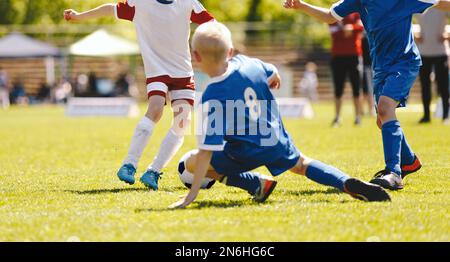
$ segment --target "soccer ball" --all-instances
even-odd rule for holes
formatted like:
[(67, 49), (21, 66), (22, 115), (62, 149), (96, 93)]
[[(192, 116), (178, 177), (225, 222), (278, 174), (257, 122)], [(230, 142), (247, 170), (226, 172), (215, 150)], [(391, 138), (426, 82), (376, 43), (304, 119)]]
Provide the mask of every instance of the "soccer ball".
[[(178, 166), (179, 177), (181, 181), (186, 187), (190, 189), (192, 185), (194, 179), (194, 175), (186, 170), (186, 161), (189, 157), (198, 153), (198, 150), (192, 150), (185, 154), (180, 160)], [(208, 178), (204, 178), (202, 182), (201, 187), (203, 189), (209, 189), (215, 184), (216, 180)]]

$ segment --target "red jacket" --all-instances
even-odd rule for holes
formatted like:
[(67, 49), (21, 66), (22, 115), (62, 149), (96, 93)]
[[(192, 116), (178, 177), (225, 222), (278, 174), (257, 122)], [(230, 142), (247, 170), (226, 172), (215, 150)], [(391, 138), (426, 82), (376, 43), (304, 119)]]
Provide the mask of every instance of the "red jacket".
[[(334, 24), (330, 25), (330, 30), (332, 37), (332, 53), (333, 57), (338, 56), (362, 56), (362, 35), (364, 28), (359, 15), (360, 14), (354, 13), (347, 16), (341, 21)], [(353, 29), (350, 37), (346, 37), (344, 31), (344, 27), (347, 25), (352, 25)]]

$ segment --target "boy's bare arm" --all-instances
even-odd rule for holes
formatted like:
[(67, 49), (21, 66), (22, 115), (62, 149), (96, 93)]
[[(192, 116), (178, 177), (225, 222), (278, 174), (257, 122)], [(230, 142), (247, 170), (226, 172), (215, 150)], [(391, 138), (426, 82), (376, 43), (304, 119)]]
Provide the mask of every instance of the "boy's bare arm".
[(335, 24), (338, 20), (332, 15), (330, 10), (325, 8), (318, 7), (299, 0), (286, 0), (283, 6), (287, 9), (293, 9), (301, 11), (315, 18), (320, 21), (330, 24)]
[(444, 11), (450, 11), (450, 1), (448, 0), (440, 0), (437, 5), (435, 5), (436, 8), (441, 10)]
[(115, 5), (113, 4), (105, 4), (98, 7), (88, 11), (80, 13), (72, 9), (65, 10), (64, 12), (64, 16), (65, 20), (70, 21), (82, 21), (86, 20), (99, 18), (103, 17), (114, 16), (114, 12)]
[(212, 151), (201, 150), (197, 153), (194, 175), (194, 180), (191, 187), (189, 194), (185, 197), (179, 201), (169, 206), (170, 209), (183, 208), (187, 207), (190, 204), (195, 200), (200, 190), (202, 181), (206, 177), (210, 164), (212, 157)]

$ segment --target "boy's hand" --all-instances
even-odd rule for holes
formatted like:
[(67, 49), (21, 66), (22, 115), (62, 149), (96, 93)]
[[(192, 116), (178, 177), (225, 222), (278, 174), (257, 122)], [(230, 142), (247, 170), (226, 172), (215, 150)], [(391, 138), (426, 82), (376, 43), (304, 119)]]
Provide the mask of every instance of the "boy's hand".
[(281, 85), (281, 78), (279, 74), (277, 73), (270, 79), (269, 80), (269, 84), (268, 82), (270, 89), (272, 89), (276, 90), (280, 89)]
[(64, 19), (67, 21), (79, 21), (79, 16), (80, 14), (74, 10), (73, 9), (69, 9), (64, 11)]
[(181, 209), (186, 207), (192, 203), (195, 199), (196, 198), (196, 194), (192, 194), (190, 192), (187, 196), (183, 197), (178, 201), (169, 206), (169, 209)]
[(201, 186), (202, 180), (206, 177), (207, 173), (211, 160), (213, 152), (205, 150), (200, 149), (198, 153), (195, 161), (194, 180), (191, 187), (189, 194), (185, 197), (173, 204), (169, 206), (169, 209), (174, 209), (185, 208), (195, 200), (199, 193)]
[(284, 3), (284, 8), (289, 9), (300, 9), (304, 6), (304, 2), (299, 0), (286, 0)]

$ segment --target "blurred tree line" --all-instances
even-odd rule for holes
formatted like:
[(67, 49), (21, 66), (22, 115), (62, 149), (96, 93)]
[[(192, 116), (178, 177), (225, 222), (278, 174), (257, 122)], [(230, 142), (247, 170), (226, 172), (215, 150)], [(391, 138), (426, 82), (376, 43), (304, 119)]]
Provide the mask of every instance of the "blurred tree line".
[[(0, 0), (0, 24), (28, 25), (33, 24), (58, 24), (63, 22), (63, 9), (72, 8), (81, 10), (93, 7), (100, 4), (108, 2), (107, 1), (97, 0), (90, 0), (86, 1), (78, 0), (54, 0), (50, 1), (46, 0)], [(103, 19), (100, 23), (107, 23), (109, 19)], [(91, 21), (94, 23), (98, 23), (100, 21)]]
[[(264, 22), (269, 24), (262, 24), (257, 31), (247, 30), (246, 32), (247, 36), (255, 36), (261, 39), (269, 39), (269, 41), (276, 39), (281, 42), (286, 42), (285, 36), (289, 34), (292, 44), (292, 38), (296, 45), (303, 46), (311, 46), (328, 48), (330, 45), (330, 41), (328, 29), (325, 24), (315, 22), (313, 19), (305, 15), (301, 15), (294, 11), (285, 10), (282, 6), (283, 0), (199, 0), (215, 17), (218, 20), (222, 22), (240, 22), (244, 21), (255, 22)], [(64, 24), (63, 15), (63, 10), (70, 8), (80, 11), (84, 11), (102, 4), (119, 2), (119, 0), (7, 0), (0, 0), (0, 26), (5, 25), (36, 25), (49, 26), (53, 25)], [(114, 24), (114, 18), (103, 18), (103, 19), (88, 21), (82, 23), (95, 25), (102, 24)], [(314, 3), (324, 7), (330, 7), (332, 3), (338, 0), (306, 0), (310, 3)], [(123, 30), (115, 33), (131, 38), (133, 36), (130, 30)], [(40, 35), (39, 32), (32, 32), (33, 37), (49, 37), (46, 34)], [(72, 32), (67, 34), (74, 38), (85, 35)], [(62, 37), (66, 34), (62, 33), (58, 35)], [(278, 24), (285, 22), (286, 24)], [(273, 29), (270, 25), (274, 25)]]
[[(63, 21), (62, 13), (64, 9), (71, 8), (78, 10), (85, 10), (104, 3), (113, 2), (118, 2), (115, 0), (54, 0), (50, 1), (46, 0), (0, 0), (0, 24), (59, 24)], [(224, 22), (229, 21), (294, 21), (300, 19), (305, 19), (304, 16), (299, 16), (292, 12), (288, 12), (281, 7), (282, 0), (200, 0), (210, 12), (212, 12), (217, 19)], [(336, 1), (330, 0), (310, 0), (307, 2), (318, 4), (327, 7)], [(111, 23), (112, 19), (103, 19), (99, 21), (90, 21), (90, 23)]]

